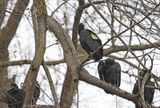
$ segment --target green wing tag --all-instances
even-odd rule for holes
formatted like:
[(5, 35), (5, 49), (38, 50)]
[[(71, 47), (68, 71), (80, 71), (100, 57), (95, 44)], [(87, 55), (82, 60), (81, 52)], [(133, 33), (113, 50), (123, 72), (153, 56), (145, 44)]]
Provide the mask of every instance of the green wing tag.
[(95, 34), (91, 33), (91, 38), (95, 40), (99, 39), (98, 38)]

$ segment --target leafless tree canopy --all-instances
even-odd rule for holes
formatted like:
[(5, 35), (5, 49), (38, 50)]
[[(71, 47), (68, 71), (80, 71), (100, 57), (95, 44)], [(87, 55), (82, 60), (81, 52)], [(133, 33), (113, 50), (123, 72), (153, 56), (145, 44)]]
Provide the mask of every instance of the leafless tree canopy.
[[(155, 107), (159, 108), (160, 106), (159, 92), (160, 88), (159, 85), (160, 77), (159, 71), (160, 53), (159, 49), (160, 43), (160, 0), (0, 0), (0, 26), (1, 24), (0, 33), (0, 99), (1, 101), (0, 106), (3, 108), (7, 108), (7, 107), (3, 100), (5, 98), (6, 92), (12, 82), (23, 83), (23, 88), (25, 92), (25, 97), (23, 105), (23, 108), (27, 108), (31, 107), (32, 95), (37, 78), (42, 88), (42, 94), (40, 98), (44, 105), (37, 105), (32, 107), (53, 108), (69, 108), (73, 107), (78, 108), (80, 103), (79, 99), (82, 94), (78, 92), (82, 81), (86, 84), (92, 85), (105, 90), (117, 96), (146, 108)], [(97, 63), (92, 60), (92, 55), (88, 55), (80, 46), (78, 32), (78, 26), (81, 21), (85, 26), (96, 33), (102, 41), (103, 45), (103, 59), (110, 57), (114, 59), (120, 63), (122, 70), (122, 77), (121, 79), (123, 87), (117, 88), (99, 79), (97, 75)], [(152, 105), (148, 105), (144, 100), (143, 94), (144, 92), (144, 86), (150, 74), (152, 79), (155, 83), (155, 87), (148, 87), (156, 90), (156, 91)], [(141, 88), (138, 94), (131, 94), (132, 90), (125, 89), (126, 86), (132, 86), (139, 77), (139, 72), (143, 70), (147, 70), (142, 82)], [(49, 105), (47, 102), (48, 98), (51, 101)], [(125, 105), (122, 104), (120, 107), (125, 108)], [(15, 78), (11, 76), (17, 76)]]

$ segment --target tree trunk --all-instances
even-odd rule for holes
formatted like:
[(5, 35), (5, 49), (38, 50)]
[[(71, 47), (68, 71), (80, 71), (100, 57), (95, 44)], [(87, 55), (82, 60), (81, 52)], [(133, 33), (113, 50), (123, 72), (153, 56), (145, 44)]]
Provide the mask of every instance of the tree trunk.
[[(18, 0), (14, 9), (13, 10), (13, 11), (5, 27), (0, 30), (0, 61), (9, 61), (8, 47), (10, 43), (10, 42), (14, 36), (15, 33), (17, 29), (22, 16), (24, 11), (26, 8), (29, 2), (29, 0)], [(6, 90), (10, 84), (11, 82), (12, 81), (8, 79), (8, 76), (7, 67), (0, 67), (0, 97), (3, 97), (5, 92), (6, 92)], [(6, 9), (8, 1), (9, 0), (0, 0), (0, 6), (4, 8), (0, 8), (0, 25), (4, 24), (3, 23), (4, 17), (5, 17), (5, 13), (7, 9)], [(6, 104), (0, 103), (1, 108), (7, 108)], [(16, 20), (13, 20), (14, 19)]]

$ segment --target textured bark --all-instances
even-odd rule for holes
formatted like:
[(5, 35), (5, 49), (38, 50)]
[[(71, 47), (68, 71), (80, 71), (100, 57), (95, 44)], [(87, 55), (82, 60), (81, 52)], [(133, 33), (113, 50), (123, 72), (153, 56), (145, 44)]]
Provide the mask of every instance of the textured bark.
[(33, 105), (31, 103), (32, 101), (32, 96), (34, 89), (35, 84), (36, 82), (37, 76), (39, 69), (40, 66), (43, 60), (44, 55), (45, 51), (46, 39), (46, 23), (45, 18), (47, 14), (46, 8), (44, 0), (34, 0), (33, 3), (34, 1), (32, 12), (32, 16), (34, 28), (35, 42), (35, 56), (27, 74), (24, 84), (25, 97), (23, 105), (23, 108), (29, 108)]
[[(48, 28), (53, 32), (61, 44), (61, 46), (62, 46), (65, 59), (67, 66), (67, 70), (68, 70), (66, 74), (63, 86), (62, 95), (61, 93), (60, 107), (63, 108), (70, 108), (72, 104), (74, 93), (75, 95), (75, 91), (77, 87), (78, 75), (78, 70), (77, 70), (80, 63), (80, 61), (79, 61), (77, 52), (76, 52), (72, 41), (70, 37), (64, 30), (61, 26), (54, 18), (49, 17), (48, 16), (46, 20), (47, 22)], [(70, 90), (68, 91), (65, 90)]]
[(68, 71), (67, 70), (65, 77), (63, 86), (61, 95), (61, 99), (60, 104), (61, 108), (71, 108), (73, 97), (75, 95), (75, 91), (76, 87), (75, 83), (72, 79), (71, 77), (72, 77), (71, 73)]
[(5, 12), (6, 10), (7, 4), (9, 0), (0, 0), (0, 27), (2, 24), (5, 16)]

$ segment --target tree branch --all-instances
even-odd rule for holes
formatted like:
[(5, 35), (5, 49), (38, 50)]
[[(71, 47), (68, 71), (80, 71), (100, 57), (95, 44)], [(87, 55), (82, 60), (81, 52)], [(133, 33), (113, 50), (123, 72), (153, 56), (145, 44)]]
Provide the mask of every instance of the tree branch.
[[(5, 27), (0, 30), (0, 61), (8, 61), (9, 59), (8, 48), (9, 44), (14, 36), (15, 33), (18, 27), (20, 21), (22, 17), (23, 13), (27, 6), (29, 2), (29, 0), (17, 0), (17, 2), (13, 10), (12, 14), (11, 14)], [(6, 90), (9, 86), (10, 84), (7, 83), (9, 82), (8, 75), (8, 71), (7, 73), (8, 69), (6, 68), (0, 67), (0, 95), (0, 97), (2, 92), (3, 94), (5, 90), (6, 93)], [(6, 8), (7, 6), (8, 0), (0, 0), (0, 25), (2, 25), (5, 15)], [(3, 106), (0, 102), (0, 106), (2, 107), (6, 107), (4, 106)], [(5, 83), (5, 87), (4, 85)]]
[(57, 108), (55, 106), (51, 105), (33, 105), (32, 108)]
[[(127, 47), (130, 47), (131, 50), (134, 51), (140, 51), (152, 48), (153, 48), (157, 47), (156, 48), (160, 47), (160, 43), (158, 42), (154, 43), (152, 45), (150, 44), (138, 45), (132, 45)], [(112, 47), (107, 48), (109, 49), (104, 49), (104, 51), (103, 51), (105, 56), (106, 56), (112, 53), (120, 51), (126, 51), (127, 49), (128, 48), (125, 46), (115, 46), (114, 48)]]
[(136, 100), (137, 96), (127, 92), (118, 88), (113, 86), (110, 84), (98, 79), (95, 77), (91, 75), (84, 69), (83, 69), (79, 71), (80, 75), (80, 80), (84, 81), (92, 85), (96, 86), (105, 90), (109, 91), (109, 92), (121, 97), (130, 101), (136, 102), (137, 100), (137, 98)]
[(77, 48), (77, 43), (78, 35), (77, 37), (78, 33), (78, 28), (80, 21), (83, 11), (84, 8), (81, 7), (84, 5), (84, 0), (79, 0), (79, 6), (76, 11), (76, 13), (74, 17), (74, 22), (72, 32), (72, 40), (74, 44), (75, 48)]
[[(127, 46), (133, 51), (140, 51), (149, 49), (157, 47), (157, 48), (160, 47), (160, 43), (158, 42), (151, 44), (137, 45), (133, 45)], [(5, 61), (0, 61), (0, 67), (13, 66), (17, 65), (30, 64), (32, 63), (32, 60), (21, 60), (19, 61), (7, 61), (9, 62)], [(110, 47), (106, 49), (104, 49), (103, 53), (104, 51), (104, 56), (108, 56), (109, 54), (121, 51), (126, 51), (127, 49), (127, 47), (125, 46), (116, 46), (113, 48), (114, 47)], [(65, 61), (63, 58), (62, 60), (52, 61), (46, 61), (46, 64), (49, 65), (56, 65), (61, 63), (65, 63)]]
[[(61, 96), (60, 107), (63, 108), (70, 108), (72, 104), (74, 93), (75, 95), (75, 90), (77, 89), (78, 73), (77, 69), (80, 63), (79, 58), (78, 60), (78, 55), (76, 51), (72, 41), (71, 40), (70, 36), (66, 33), (59, 23), (53, 18), (49, 17), (46, 18), (46, 19), (49, 30), (51, 30), (55, 35), (57, 39), (58, 39), (62, 46), (65, 60), (67, 65), (67, 71), (64, 82)], [(67, 90), (70, 92), (63, 92)]]
[(56, 108), (60, 108), (58, 101), (57, 93), (56, 92), (53, 81), (48, 68), (45, 62), (44, 61), (43, 59), (42, 65), (44, 69), (49, 82), (50, 87), (51, 91), (53, 97), (55, 102), (55, 106)]
[[(20, 60), (18, 61), (0, 61), (0, 67), (14, 66), (19, 65), (31, 64), (33, 60)], [(63, 59), (55, 61), (46, 61), (46, 64), (50, 66), (51, 65), (57, 65), (63, 63), (65, 63), (65, 60)]]
[(18, 27), (19, 23), (26, 8), (29, 2), (29, 0), (18, 0), (14, 9), (8, 21), (6, 26), (2, 29), (2, 34), (4, 35), (0, 35), (0, 39), (3, 40), (1, 44), (3, 45), (4, 44), (6, 49), (7, 47), (8, 49), (8, 46), (14, 35)]
[(35, 39), (35, 56), (32, 63), (30, 67), (27, 75), (25, 80), (23, 88), (25, 92), (25, 96), (23, 106), (23, 108), (27, 107), (31, 107), (32, 100), (32, 96), (34, 89), (37, 77), (38, 72), (44, 56), (45, 51), (46, 39), (46, 22), (45, 20), (47, 13), (44, 0), (34, 0), (32, 14), (33, 25), (34, 29)]

